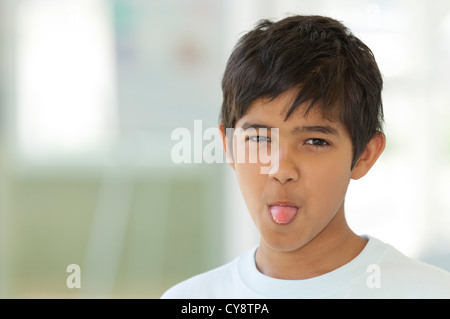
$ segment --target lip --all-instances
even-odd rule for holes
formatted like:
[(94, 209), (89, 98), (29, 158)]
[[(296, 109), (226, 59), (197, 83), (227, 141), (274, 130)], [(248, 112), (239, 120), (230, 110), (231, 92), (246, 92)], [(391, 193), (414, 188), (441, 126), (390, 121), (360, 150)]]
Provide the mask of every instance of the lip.
[[(279, 201), (275, 202), (272, 202), (267, 205), (267, 208), (268, 214), (271, 220), (277, 225), (282, 225), (282, 226), (290, 224), (296, 217), (298, 213), (299, 207), (299, 206), (292, 202), (288, 201)], [(281, 221), (276, 219), (273, 215), (270, 208), (274, 206), (283, 207), (292, 207), (296, 209), (296, 212), (290, 217), (286, 220)]]
[(286, 207), (284, 206), (290, 207), (294, 207), (298, 209), (299, 207), (298, 205), (292, 202), (288, 201), (275, 201), (277, 202), (272, 202), (267, 205), (268, 207), (273, 206), (281, 206)]

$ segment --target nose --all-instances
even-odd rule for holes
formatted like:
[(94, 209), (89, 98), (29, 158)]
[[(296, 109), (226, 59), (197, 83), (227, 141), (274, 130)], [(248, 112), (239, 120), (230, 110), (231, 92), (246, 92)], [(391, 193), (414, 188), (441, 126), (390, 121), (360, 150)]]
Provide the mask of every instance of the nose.
[(273, 163), (268, 175), (270, 179), (278, 181), (282, 184), (289, 182), (297, 181), (300, 175), (298, 166), (295, 159), (295, 154), (289, 150), (287, 146), (283, 147), (280, 145), (276, 158)]

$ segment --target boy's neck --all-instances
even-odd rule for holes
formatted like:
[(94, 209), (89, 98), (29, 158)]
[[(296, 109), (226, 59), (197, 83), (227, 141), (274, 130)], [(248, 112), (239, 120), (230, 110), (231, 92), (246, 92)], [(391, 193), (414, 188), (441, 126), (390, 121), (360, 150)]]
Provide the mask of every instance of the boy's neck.
[(322, 232), (302, 247), (292, 251), (286, 252), (273, 249), (261, 241), (255, 256), (256, 265), (259, 271), (267, 276), (280, 279), (299, 280), (311, 278), (319, 276), (334, 270), (344, 265), (356, 257), (365, 247), (367, 240), (353, 233), (347, 224), (342, 209)]

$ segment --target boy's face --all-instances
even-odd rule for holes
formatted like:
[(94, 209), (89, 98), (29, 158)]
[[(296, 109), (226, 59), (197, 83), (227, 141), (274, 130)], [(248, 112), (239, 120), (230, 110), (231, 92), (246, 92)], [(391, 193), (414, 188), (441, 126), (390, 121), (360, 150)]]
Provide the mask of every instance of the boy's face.
[[(257, 100), (252, 104), (248, 111), (236, 124), (236, 128), (268, 126), (267, 134), (260, 134), (259, 137), (235, 138), (233, 144), (233, 155), (242, 146), (247, 154), (255, 151), (266, 143), (275, 144), (278, 151), (272, 152), (270, 156), (278, 156), (276, 161), (272, 161), (269, 174), (261, 174), (261, 167), (269, 165), (262, 163), (236, 162), (231, 164), (236, 173), (242, 194), (252, 218), (261, 235), (261, 240), (273, 249), (284, 251), (291, 251), (302, 247), (326, 229), (331, 227), (334, 218), (338, 214), (344, 214), (344, 200), (348, 185), (352, 177), (352, 142), (348, 132), (342, 123), (325, 120), (319, 111), (313, 108), (305, 118), (302, 106), (284, 122), (285, 113), (296, 93), (294, 90), (288, 90), (273, 101)], [(270, 128), (279, 128), (278, 135), (271, 140)]]

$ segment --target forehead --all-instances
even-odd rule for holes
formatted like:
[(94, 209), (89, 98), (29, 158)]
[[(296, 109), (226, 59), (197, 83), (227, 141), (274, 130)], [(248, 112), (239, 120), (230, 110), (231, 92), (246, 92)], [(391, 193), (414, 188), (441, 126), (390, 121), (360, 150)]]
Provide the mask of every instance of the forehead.
[(335, 131), (345, 130), (344, 125), (334, 117), (328, 114), (324, 114), (319, 104), (314, 105), (312, 108), (309, 108), (310, 102), (308, 101), (298, 106), (290, 116), (286, 119), (286, 114), (293, 104), (298, 90), (290, 89), (273, 99), (267, 98), (260, 98), (254, 101), (241, 119), (237, 121), (236, 126), (244, 128), (249, 127), (253, 124), (269, 127), (277, 127), (281, 129), (286, 128), (295, 128), (303, 126), (319, 126), (328, 127)]

